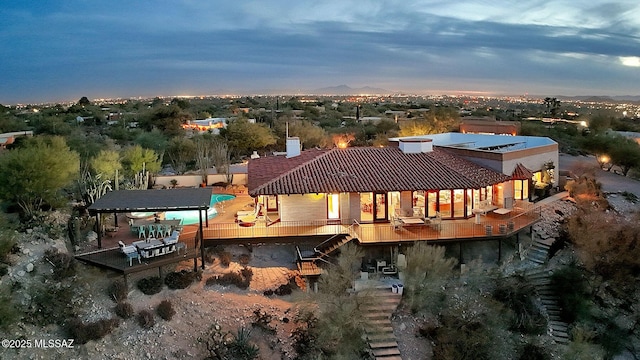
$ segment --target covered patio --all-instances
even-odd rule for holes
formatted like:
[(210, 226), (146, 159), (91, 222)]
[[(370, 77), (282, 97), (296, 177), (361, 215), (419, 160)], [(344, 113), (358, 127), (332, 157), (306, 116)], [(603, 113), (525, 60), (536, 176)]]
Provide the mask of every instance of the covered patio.
[[(125, 190), (109, 192), (100, 198), (88, 208), (90, 214), (96, 217), (97, 239), (97, 250), (76, 255), (76, 259), (89, 263), (114, 270), (125, 274), (143, 270), (153, 267), (158, 267), (188, 259), (194, 259), (194, 269), (197, 268), (197, 255), (204, 256), (203, 247), (203, 226), (206, 221), (206, 212), (210, 206), (212, 190), (208, 188), (180, 188), (178, 189), (148, 190)], [(179, 236), (179, 247), (181, 251), (175, 251), (157, 256), (143, 258), (139, 256), (129, 259), (117, 243), (129, 246), (132, 239), (137, 239), (130, 232), (129, 226), (119, 226), (118, 214), (127, 213), (160, 213), (168, 211), (194, 211), (198, 211), (199, 224), (189, 226), (182, 231)], [(112, 224), (104, 224), (102, 220), (104, 214), (114, 214)], [(104, 234), (109, 234), (106, 239), (109, 247), (103, 250), (103, 238)], [(201, 261), (203, 268), (205, 261)], [(103, 233), (102, 229), (108, 230)]]

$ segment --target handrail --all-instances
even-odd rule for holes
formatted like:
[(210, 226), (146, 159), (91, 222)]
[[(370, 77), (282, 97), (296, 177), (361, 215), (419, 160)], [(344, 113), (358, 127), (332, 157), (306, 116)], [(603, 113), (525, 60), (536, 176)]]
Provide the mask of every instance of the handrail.
[[(338, 236), (342, 234), (341, 233), (337, 233), (333, 235), (326, 240), (315, 246), (314, 249), (315, 252), (319, 253), (321, 252), (317, 249), (321, 246), (326, 243), (327, 243)], [(355, 224), (352, 224), (345, 229), (347, 231), (348, 235), (353, 237), (352, 234), (352, 232), (350, 231)]]

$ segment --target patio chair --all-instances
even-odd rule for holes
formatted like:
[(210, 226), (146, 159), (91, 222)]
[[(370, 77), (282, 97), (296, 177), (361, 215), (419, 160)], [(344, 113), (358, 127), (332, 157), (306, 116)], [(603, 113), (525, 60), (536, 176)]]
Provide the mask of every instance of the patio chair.
[(172, 229), (170, 225), (166, 224), (167, 225), (163, 225), (163, 232), (162, 236), (165, 237), (171, 236), (172, 234)]
[(165, 229), (165, 225), (163, 224), (156, 224), (155, 226), (156, 230), (156, 234), (158, 238), (164, 237)]
[(143, 226), (139, 226), (138, 229), (138, 238), (141, 239), (145, 239), (146, 237), (146, 228)]
[(156, 225), (152, 224), (151, 223), (148, 227), (149, 232), (148, 235), (150, 237), (156, 238), (154, 237), (158, 236), (156, 234)]
[(127, 257), (129, 261), (130, 266), (132, 266), (132, 261), (133, 259), (137, 259), (140, 265), (141, 261), (140, 258), (140, 255), (136, 247), (132, 245), (125, 245), (122, 241), (118, 241), (121, 252), (125, 254)]
[(179, 241), (176, 245), (176, 249), (178, 252), (179, 253), (184, 252), (185, 256), (186, 254), (187, 247), (186, 243), (180, 242)]

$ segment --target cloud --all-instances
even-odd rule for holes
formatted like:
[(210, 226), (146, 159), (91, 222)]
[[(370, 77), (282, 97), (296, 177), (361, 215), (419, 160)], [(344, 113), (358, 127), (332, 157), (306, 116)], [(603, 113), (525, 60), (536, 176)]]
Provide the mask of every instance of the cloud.
[(622, 65), (632, 67), (640, 67), (640, 57), (637, 57), (634, 56), (630, 57), (621, 57), (619, 58)]

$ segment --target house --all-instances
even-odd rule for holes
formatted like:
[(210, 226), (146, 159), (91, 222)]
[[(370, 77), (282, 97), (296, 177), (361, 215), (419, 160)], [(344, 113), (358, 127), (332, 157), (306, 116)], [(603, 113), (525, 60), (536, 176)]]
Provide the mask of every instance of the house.
[[(295, 138), (287, 140), (288, 156), (253, 158), (248, 165), (248, 193), (257, 198), (267, 211), (274, 213), (283, 222), (319, 219), (345, 224), (391, 222), (397, 213), (420, 213), (427, 218), (437, 217), (446, 220), (471, 218), (486, 204), (508, 209), (512, 208), (516, 200), (529, 201), (529, 189), (536, 175), (543, 182), (541, 164), (551, 161), (557, 165), (557, 143), (545, 138), (505, 137), (483, 138), (479, 135), (447, 133), (417, 137), (389, 139), (397, 145), (386, 147), (358, 147), (326, 150), (316, 149), (301, 151)], [(544, 180), (549, 182), (551, 178), (545, 172)]]
[(494, 118), (470, 117), (464, 117), (460, 119), (459, 132), (464, 133), (489, 134), (492, 135), (500, 134), (505, 135), (516, 135), (520, 133), (521, 126), (519, 122), (511, 121), (498, 121)]

